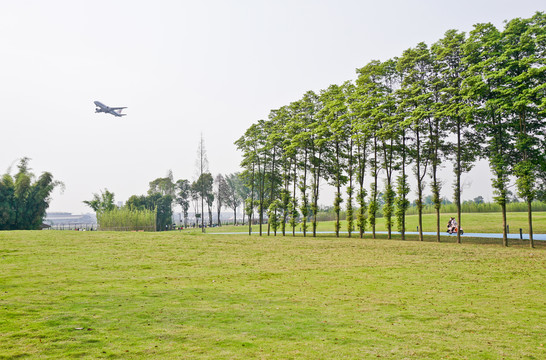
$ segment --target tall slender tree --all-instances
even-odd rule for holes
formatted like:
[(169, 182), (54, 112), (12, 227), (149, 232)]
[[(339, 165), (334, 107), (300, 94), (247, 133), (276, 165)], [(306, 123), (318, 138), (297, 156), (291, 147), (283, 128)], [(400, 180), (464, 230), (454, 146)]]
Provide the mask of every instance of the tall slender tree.
[(531, 205), (536, 196), (536, 187), (540, 164), (544, 159), (546, 153), (540, 142), (544, 139), (546, 132), (546, 126), (543, 113), (539, 109), (546, 95), (546, 61), (544, 57), (546, 44), (546, 14), (537, 12), (532, 18), (528, 19), (515, 18), (507, 23), (501, 37), (503, 51), (502, 55), (505, 62), (503, 82), (505, 83), (501, 91), (503, 110), (511, 119), (511, 126), (515, 139), (514, 171), (517, 179), (516, 183), (518, 190), (518, 194), (527, 202), (530, 246), (534, 247), (533, 234), (532, 209)]
[(501, 72), (503, 68), (501, 35), (497, 28), (490, 24), (477, 24), (471, 32), (464, 46), (465, 63), (467, 67), (462, 85), (462, 93), (465, 98), (471, 101), (471, 113), (476, 122), (475, 127), (476, 131), (486, 138), (483, 152), (488, 159), (493, 175), (492, 183), (494, 190), (494, 199), (501, 207), (503, 230), (503, 245), (508, 247), (506, 208), (509, 178), (511, 171), (511, 159), (512, 153), (508, 128), (508, 123), (501, 110), (499, 92), (503, 85)]
[(188, 227), (188, 219), (191, 197), (191, 190), (190, 192), (191, 185), (189, 181), (185, 179), (177, 180), (175, 186), (176, 188), (176, 196), (175, 201), (181, 206), (184, 219), (184, 227)]
[(420, 241), (424, 241), (422, 229), (423, 190), (425, 185), (424, 180), (430, 160), (430, 144), (427, 143), (427, 122), (431, 116), (432, 100), (430, 86), (431, 74), (433, 70), (429, 48), (423, 43), (419, 43), (416, 47), (406, 50), (398, 62), (397, 66), (399, 71), (402, 75), (402, 80), (400, 92), (401, 98), (401, 105), (404, 109), (404, 112), (407, 116), (404, 121), (403, 125), (409, 129), (412, 135), (409, 153), (412, 156), (417, 184), (417, 197), (416, 202), (418, 210), (419, 234)]
[(201, 226), (202, 232), (205, 232), (204, 219), (204, 204), (207, 198), (207, 190), (206, 185), (207, 183), (203, 177), (208, 171), (208, 159), (203, 136), (201, 133), (200, 139), (198, 144), (196, 164), (196, 170), (198, 179), (197, 183), (200, 187), (198, 191), (201, 201)]
[[(465, 34), (450, 29), (433, 47), (438, 67), (441, 84), (441, 105), (437, 114), (447, 120), (447, 126), (455, 137), (455, 141), (452, 145), (455, 156), (455, 162), (454, 171), (455, 175), (454, 192), (454, 199), (457, 206), (457, 216), (460, 229), (463, 223), (461, 213), (461, 194), (462, 190), (461, 177), (464, 172), (470, 171), (479, 153), (480, 137), (473, 129), (473, 118), (469, 116), (468, 105), (464, 100), (462, 90), (463, 75), (466, 71), (467, 64), (463, 61), (464, 55)], [(457, 231), (457, 242), (461, 243), (461, 232)], [(433, 167), (436, 159), (434, 156)]]
[(344, 169), (346, 165), (347, 156), (346, 147), (346, 140), (350, 137), (347, 118), (346, 116), (347, 110), (347, 106), (344, 92), (342, 87), (337, 85), (331, 85), (329, 88), (321, 93), (321, 100), (325, 106), (321, 110), (329, 125), (330, 132), (328, 140), (331, 151), (328, 154), (326, 170), (331, 181), (336, 190), (334, 202), (334, 211), (336, 216), (335, 225), (335, 229), (336, 237), (339, 237), (341, 204), (343, 200), (341, 193), (342, 186), (346, 184), (347, 178)]

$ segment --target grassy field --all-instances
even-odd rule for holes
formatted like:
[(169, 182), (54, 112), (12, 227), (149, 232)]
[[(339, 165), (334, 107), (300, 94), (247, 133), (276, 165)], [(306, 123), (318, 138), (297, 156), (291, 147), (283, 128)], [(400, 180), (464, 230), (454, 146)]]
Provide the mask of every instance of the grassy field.
[[(472, 213), (472, 214), (462, 214), (462, 227), (466, 233), (502, 233), (502, 220), (501, 213)], [(517, 212), (507, 213), (508, 223), (510, 233), (519, 234), (519, 229), (523, 229), (523, 233), (528, 233), (528, 222), (526, 213)], [(546, 212), (533, 212), (533, 229), (534, 233), (546, 234)], [(436, 232), (436, 214), (425, 214), (423, 217), (423, 231), (428, 232)], [(418, 224), (418, 216), (412, 215), (406, 217), (406, 231), (411, 231), (416, 232)], [(207, 229), (210, 232), (218, 232), (235, 231), (240, 232), (247, 231), (248, 227), (239, 226), (235, 227), (222, 226), (224, 227)], [(334, 231), (334, 221), (326, 221), (324, 222), (318, 222), (317, 231)], [(448, 220), (452, 217), (456, 217), (456, 214), (441, 214), (440, 220), (441, 230), (446, 232)], [(384, 218), (377, 218), (376, 231), (386, 231)], [(342, 221), (341, 231), (347, 232), (346, 221)], [(397, 231), (396, 222), (393, 218), (394, 225), (392, 229), (393, 233)], [(368, 223), (367, 232), (371, 234), (371, 228)], [(258, 231), (258, 226), (253, 226), (253, 232)], [(300, 230), (301, 226), (299, 224), (296, 231)], [(312, 231), (311, 223), (308, 230)], [(264, 228), (267, 230), (267, 224)]]
[(141, 359), (375, 359), (546, 359), (546, 245), (543, 241), (533, 250), (515, 240), (509, 249), (495, 244), (463, 244), (386, 240), (336, 239), (324, 236), (317, 238), (266, 237), (210, 234), (199, 236), (177, 232), (139, 233), (38, 231), (34, 232), (0, 232), (0, 359), (36, 358)]

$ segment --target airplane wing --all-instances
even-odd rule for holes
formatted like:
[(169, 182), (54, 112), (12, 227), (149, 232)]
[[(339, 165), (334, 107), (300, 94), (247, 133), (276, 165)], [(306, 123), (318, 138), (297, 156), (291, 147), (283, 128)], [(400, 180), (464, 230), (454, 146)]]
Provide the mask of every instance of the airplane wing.
[(121, 110), (126, 108), (128, 107), (114, 107), (110, 108), (110, 110)]
[(107, 111), (111, 114), (115, 116), (119, 117), (127, 115), (128, 114), (123, 114), (122, 115), (121, 110), (113, 110), (116, 108), (110, 108), (110, 111)]

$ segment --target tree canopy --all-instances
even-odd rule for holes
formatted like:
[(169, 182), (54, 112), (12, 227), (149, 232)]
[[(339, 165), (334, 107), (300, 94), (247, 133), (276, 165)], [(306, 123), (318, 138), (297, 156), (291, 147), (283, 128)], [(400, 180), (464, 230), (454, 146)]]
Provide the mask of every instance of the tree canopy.
[(19, 161), (17, 173), (12, 176), (9, 170), (4, 174), (0, 180), (0, 230), (33, 230), (40, 229), (42, 222), (46, 215), (46, 211), (49, 206), (50, 196), (55, 188), (64, 186), (60, 181), (54, 180), (53, 175), (49, 172), (44, 172), (37, 178), (29, 167), (30, 159), (25, 157)]

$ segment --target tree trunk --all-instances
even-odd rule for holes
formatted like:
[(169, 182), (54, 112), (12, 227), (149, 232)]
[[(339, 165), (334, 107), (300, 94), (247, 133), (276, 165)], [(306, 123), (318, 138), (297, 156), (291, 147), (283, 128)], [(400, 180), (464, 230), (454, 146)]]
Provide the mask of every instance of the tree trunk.
[(416, 165), (417, 181), (417, 187), (418, 197), (417, 201), (418, 213), (418, 221), (419, 227), (418, 231), (419, 235), (419, 240), (424, 241), (422, 229), (422, 185), (421, 168), (420, 170), (421, 162), (421, 151), (419, 134), (419, 130), (417, 128), (416, 133), (416, 145), (417, 161)]
[(504, 202), (503, 204), (501, 204), (502, 213), (503, 227), (503, 246), (507, 247), (508, 246), (507, 227), (506, 208), (506, 206)]
[(297, 186), (297, 167), (295, 164), (294, 168), (293, 185), (293, 195), (292, 200), (293, 204), (292, 209), (293, 214), (291, 214), (292, 220), (292, 236), (295, 236), (295, 229), (296, 227), (295, 223), (294, 214), (297, 208), (296, 190)]
[(373, 190), (373, 196), (372, 200), (374, 205), (372, 211), (374, 212), (373, 216), (372, 231), (372, 238), (376, 240), (376, 222), (377, 200), (377, 181), (378, 177), (377, 162), (377, 138), (378, 137), (374, 136), (374, 160), (373, 173), (374, 177)]
[(457, 243), (461, 243), (461, 231), (462, 226), (461, 211), (461, 185), (460, 181), (461, 177), (461, 151), (460, 140), (461, 134), (460, 125), (460, 121), (458, 118), (457, 123), (457, 155), (456, 178), (457, 176), (456, 185), (456, 195), (458, 224), (457, 239)]
[(534, 248), (533, 232), (532, 221), (532, 204), (531, 200), (529, 200), (527, 201), (528, 209), (528, 215), (529, 233), (530, 247), (533, 248)]
[[(405, 183), (406, 177), (405, 173), (406, 155), (406, 149), (405, 140), (406, 142), (405, 134), (405, 130), (403, 130), (402, 133), (402, 165), (401, 163), (402, 169), (402, 178)], [(401, 230), (401, 239), (405, 241), (405, 215), (406, 209), (404, 208), (402, 213)], [(403, 196), (401, 203), (406, 204), (404, 202), (406, 198), (406, 193), (402, 192), (402, 196)]]
[(318, 159), (318, 163), (314, 169), (313, 180), (313, 200), (312, 198), (314, 211), (313, 214), (313, 237), (316, 237), (317, 222), (318, 202), (319, 193), (320, 177), (320, 168), (321, 154), (319, 151)]
[(419, 180), (418, 187), (418, 196), (419, 200), (418, 209), (418, 213), (419, 235), (419, 239), (420, 241), (424, 241), (423, 233), (422, 228), (422, 196), (421, 183)]

